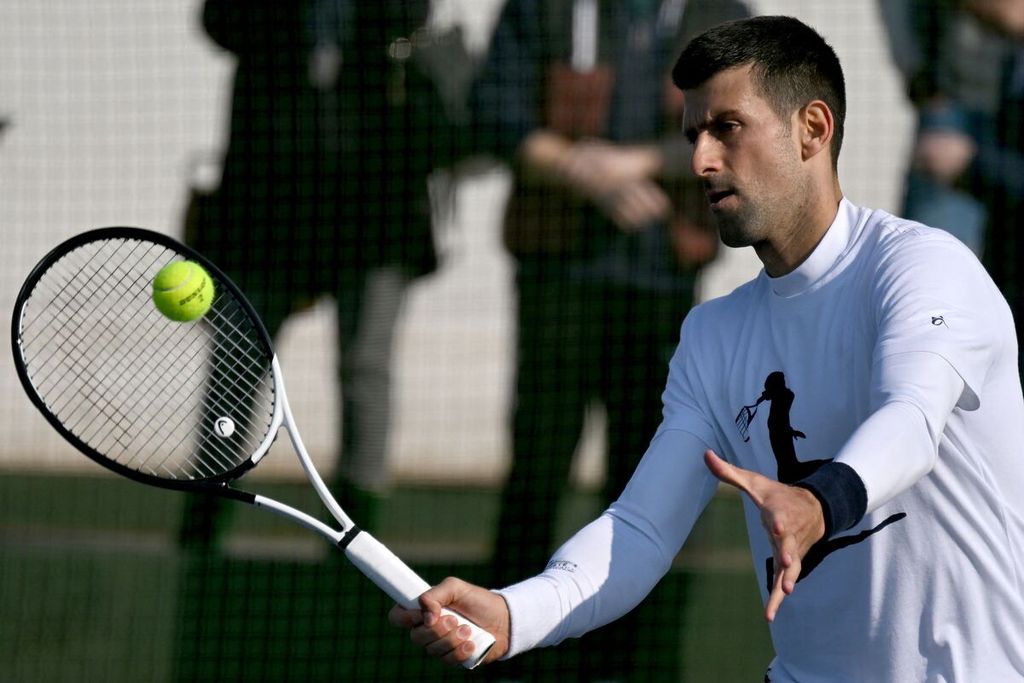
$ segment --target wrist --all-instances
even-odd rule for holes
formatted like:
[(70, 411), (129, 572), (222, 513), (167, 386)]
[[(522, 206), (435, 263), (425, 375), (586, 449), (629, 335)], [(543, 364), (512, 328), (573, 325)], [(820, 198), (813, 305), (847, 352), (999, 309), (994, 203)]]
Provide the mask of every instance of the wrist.
[(824, 527), (823, 538), (827, 539), (856, 525), (865, 515), (867, 504), (867, 493), (863, 482), (854, 469), (844, 463), (832, 461), (817, 469), (814, 473), (795, 483), (794, 486), (805, 489), (811, 493), (820, 503)]

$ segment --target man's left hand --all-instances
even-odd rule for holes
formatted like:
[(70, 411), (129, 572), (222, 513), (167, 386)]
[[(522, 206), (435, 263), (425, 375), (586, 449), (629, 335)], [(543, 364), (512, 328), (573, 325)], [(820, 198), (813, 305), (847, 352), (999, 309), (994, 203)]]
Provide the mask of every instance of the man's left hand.
[(825, 526), (821, 506), (816, 497), (805, 489), (783, 484), (757, 473), (734, 466), (723, 460), (709, 449), (704, 456), (706, 466), (719, 480), (744, 492), (760, 510), (762, 524), (766, 531), (773, 549), (775, 573), (765, 611), (766, 620), (773, 621), (783, 600), (793, 592), (801, 571), (801, 562), (811, 547), (824, 536)]

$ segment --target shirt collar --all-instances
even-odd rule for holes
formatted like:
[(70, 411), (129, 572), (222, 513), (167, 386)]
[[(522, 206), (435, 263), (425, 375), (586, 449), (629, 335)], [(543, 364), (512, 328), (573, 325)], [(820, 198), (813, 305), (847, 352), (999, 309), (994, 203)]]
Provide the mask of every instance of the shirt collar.
[(841, 201), (835, 219), (811, 254), (794, 270), (780, 277), (772, 278), (762, 271), (763, 275), (767, 278), (773, 293), (781, 297), (792, 297), (811, 290), (827, 281), (826, 276), (839, 262), (851, 243), (855, 224), (857, 208), (844, 197)]

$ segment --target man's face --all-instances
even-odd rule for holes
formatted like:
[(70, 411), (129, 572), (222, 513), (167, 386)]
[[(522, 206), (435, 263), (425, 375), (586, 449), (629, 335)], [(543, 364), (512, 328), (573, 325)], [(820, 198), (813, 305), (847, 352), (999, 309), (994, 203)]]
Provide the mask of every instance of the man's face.
[(749, 65), (721, 71), (699, 87), (685, 92), (684, 130), (694, 146), (691, 162), (692, 171), (704, 182), (705, 190), (723, 242), (731, 247), (750, 246), (769, 241), (785, 240), (787, 231), (795, 229), (795, 219), (807, 200), (805, 171), (802, 167), (800, 147), (792, 132), (791, 122), (781, 120), (766, 100), (761, 97), (752, 81)]

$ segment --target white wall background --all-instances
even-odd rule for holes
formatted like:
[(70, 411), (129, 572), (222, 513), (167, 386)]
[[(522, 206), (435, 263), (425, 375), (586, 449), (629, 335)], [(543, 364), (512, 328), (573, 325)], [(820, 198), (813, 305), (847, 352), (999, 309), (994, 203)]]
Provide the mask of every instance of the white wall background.
[[(177, 234), (190, 158), (221, 143), (231, 62), (205, 39), (197, 25), (199, 3), (176, 0), (5, 0), (0, 5), (0, 112), (14, 121), (0, 143), (0, 310), (11, 312), (17, 291), (32, 265), (53, 245), (74, 233), (104, 225), (136, 225)], [(452, 254), (441, 272), (415, 285), (402, 323), (396, 367), (396, 419), (393, 438), (394, 468), (402, 479), (495, 482), (506, 468), (508, 440), (506, 430), (512, 343), (510, 264), (499, 245), (497, 216), (507, 191), (507, 176), (495, 170), (466, 182), (460, 194), (459, 211), (448, 232)], [(895, 211), (912, 120), (891, 67), (874, 0), (762, 0), (752, 3), (756, 12), (795, 15), (819, 29), (836, 48), (847, 73), (849, 106), (846, 140), (840, 169), (847, 195), (855, 202)], [(330, 307), (320, 306), (289, 324), (278, 349), (299, 424), (313, 454), (329, 471), (335, 437), (332, 326)], [(9, 359), (0, 362), (0, 470), (32, 468), (97, 470), (54, 435), (23, 395)], [(439, 0), (438, 22), (463, 21), (475, 46), (484, 49), (500, 0)], [(722, 294), (757, 271), (752, 252), (729, 251), (705, 274), (705, 295)], [(599, 477), (601, 444), (590, 439), (576, 473), (591, 484)], [(261, 468), (262, 475), (300, 476), (285, 446)], [(2, 358), (10, 359), (10, 339), (4, 334)]]

